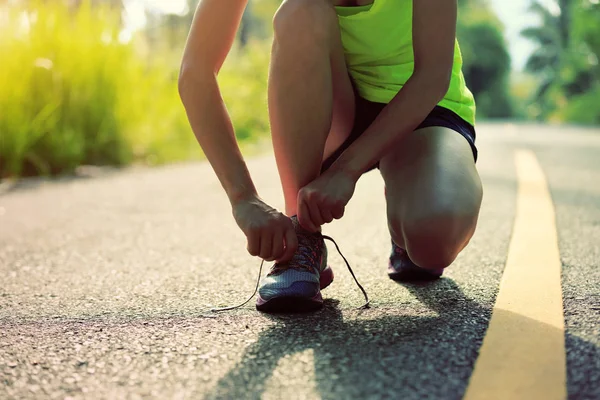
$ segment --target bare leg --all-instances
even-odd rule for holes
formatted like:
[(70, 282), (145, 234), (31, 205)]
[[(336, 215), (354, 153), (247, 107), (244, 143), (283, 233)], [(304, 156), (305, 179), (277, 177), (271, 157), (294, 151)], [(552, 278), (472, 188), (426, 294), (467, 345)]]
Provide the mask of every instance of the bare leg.
[(395, 243), (406, 250), (411, 260), (420, 267), (433, 270), (445, 268), (451, 264), (462, 249), (467, 245), (475, 230), (483, 194), (481, 181), (475, 166), (471, 149), (467, 141), (459, 134), (447, 128), (439, 127), (430, 127), (415, 131), (381, 160), (380, 166), (386, 187), (387, 210), (390, 233)]
[(297, 211), (297, 195), (300, 189), (318, 177), (322, 160), (337, 148), (350, 133), (354, 118), (354, 94), (346, 69), (335, 11), (328, 0), (286, 0), (279, 9), (274, 19), (275, 30), (269, 79), (269, 108), (274, 150), (284, 194), (287, 215), (294, 215)]

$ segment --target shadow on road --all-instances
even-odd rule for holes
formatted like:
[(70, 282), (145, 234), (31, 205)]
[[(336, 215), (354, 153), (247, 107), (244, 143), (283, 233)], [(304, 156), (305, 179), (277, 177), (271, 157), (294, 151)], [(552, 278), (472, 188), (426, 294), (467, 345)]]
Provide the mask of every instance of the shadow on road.
[(265, 384), (281, 358), (309, 349), (313, 350), (317, 389), (322, 399), (347, 398), (380, 398), (392, 395), (396, 398), (422, 398), (426, 396), (449, 399), (462, 397), (491, 313), (465, 297), (455, 282), (449, 279), (443, 279), (425, 286), (407, 286), (410, 291), (432, 310), (439, 314), (381, 316), (374, 319), (362, 319), (368, 312), (353, 320), (344, 320), (335, 300), (327, 300), (323, 310), (316, 314), (272, 317), (279, 322), (276, 326), (262, 333), (257, 342), (247, 349), (241, 362), (222, 378), (209, 398), (260, 398), (265, 389)]
[[(394, 315), (362, 320), (363, 314), (352, 320), (344, 320), (336, 300), (327, 300), (323, 310), (315, 314), (271, 317), (278, 322), (276, 326), (263, 332), (256, 343), (247, 348), (240, 363), (221, 379), (207, 398), (230, 399), (234, 398), (257, 399), (263, 395), (268, 381), (281, 358), (312, 349), (314, 356), (314, 367), (317, 393), (323, 399), (355, 398), (450, 399), (462, 399), (491, 315), (491, 311), (468, 299), (453, 280), (445, 278), (423, 286), (406, 285), (409, 291), (439, 316)], [(579, 369), (576, 385), (569, 385), (570, 398), (592, 398), (597, 390), (589, 386), (599, 372), (592, 366), (587, 371)], [(576, 341), (592, 359), (600, 352), (597, 346), (569, 335), (566, 340)], [(555, 334), (539, 322), (514, 314), (514, 318), (527, 319), (520, 322), (534, 327), (547, 334)], [(569, 381), (575, 379), (576, 375), (569, 373)]]

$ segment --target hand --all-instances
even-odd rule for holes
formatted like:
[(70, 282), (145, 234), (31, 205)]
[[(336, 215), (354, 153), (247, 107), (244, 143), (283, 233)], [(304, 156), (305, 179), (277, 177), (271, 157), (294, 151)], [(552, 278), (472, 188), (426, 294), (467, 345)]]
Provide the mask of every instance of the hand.
[(330, 222), (334, 219), (340, 219), (343, 215), (347, 204), (351, 198), (354, 192), (356, 184), (356, 180), (346, 173), (340, 170), (334, 170), (330, 169), (321, 175), (311, 183), (301, 189), (298, 194), (298, 219), (301, 226), (310, 231), (314, 232), (318, 231), (320, 226)]
[(260, 199), (256, 195), (235, 204), (233, 207), (233, 215), (238, 225), (247, 237), (247, 249), (250, 254), (254, 256), (259, 256), (266, 261), (275, 261), (282, 262), (290, 260), (297, 249), (298, 244), (296, 234), (291, 219), (265, 203)]

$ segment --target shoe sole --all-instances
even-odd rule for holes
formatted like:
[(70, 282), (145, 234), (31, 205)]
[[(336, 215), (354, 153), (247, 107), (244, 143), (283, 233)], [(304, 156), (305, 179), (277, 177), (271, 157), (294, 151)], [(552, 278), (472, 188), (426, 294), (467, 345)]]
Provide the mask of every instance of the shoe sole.
[(256, 304), (256, 308), (258, 311), (270, 313), (298, 313), (315, 311), (321, 309), (323, 305), (323, 299), (320, 292), (331, 284), (334, 278), (332, 269), (328, 266), (320, 275), (320, 290), (314, 297), (310, 298), (293, 296), (288, 296), (276, 297), (269, 300), (264, 300), (259, 296)]

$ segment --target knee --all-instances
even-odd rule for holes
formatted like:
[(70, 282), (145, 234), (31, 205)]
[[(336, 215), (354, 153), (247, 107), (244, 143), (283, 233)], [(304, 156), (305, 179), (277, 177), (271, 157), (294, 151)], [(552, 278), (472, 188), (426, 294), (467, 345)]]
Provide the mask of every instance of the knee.
[[(400, 236), (402, 241), (397, 243), (405, 248), (410, 258), (416, 265), (426, 269), (442, 269), (448, 267), (456, 258), (460, 252), (468, 243), (474, 231), (476, 221), (471, 217), (460, 216), (449, 213), (448, 214), (427, 218), (419, 218), (403, 222), (395, 220), (390, 223), (393, 238)], [(398, 234), (398, 229), (401, 229), (401, 234)]]
[(320, 43), (325, 43), (330, 34), (330, 25), (332, 21), (332, 8), (327, 0), (287, 0), (278, 9), (273, 19), (274, 34), (277, 41), (289, 41), (297, 45), (301, 45), (305, 43), (314, 45)]

